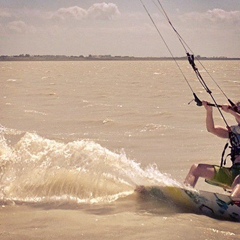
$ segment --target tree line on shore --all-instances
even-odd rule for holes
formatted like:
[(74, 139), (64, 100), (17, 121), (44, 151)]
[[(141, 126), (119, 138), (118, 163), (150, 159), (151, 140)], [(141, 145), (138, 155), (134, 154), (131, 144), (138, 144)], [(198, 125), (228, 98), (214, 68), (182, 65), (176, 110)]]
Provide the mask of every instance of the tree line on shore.
[[(55, 55), (36, 55), (24, 54), (20, 54), (18, 55), (10, 55), (12, 56), (6, 55), (1, 55), (0, 57), (0, 61), (82, 61), (86, 60), (87, 61), (92, 60), (90, 61), (97, 60), (147, 60), (173, 60), (173, 58), (171, 57), (144, 57), (124, 56), (100, 55), (91, 55), (85, 56), (81, 55), (77, 56)], [(195, 58), (199, 60), (240, 60), (240, 58), (217, 57), (202, 57), (198, 55)], [(185, 56), (183, 57), (177, 57), (174, 59), (181, 60), (185, 60), (188, 58)]]

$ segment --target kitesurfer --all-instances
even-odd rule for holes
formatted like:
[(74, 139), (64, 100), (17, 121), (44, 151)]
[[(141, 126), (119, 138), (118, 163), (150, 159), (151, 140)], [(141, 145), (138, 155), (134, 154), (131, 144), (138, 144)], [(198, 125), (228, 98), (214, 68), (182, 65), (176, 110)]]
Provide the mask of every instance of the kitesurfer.
[(204, 164), (194, 164), (191, 168), (186, 178), (184, 183), (189, 186), (194, 187), (198, 181), (199, 177), (204, 178), (209, 181), (213, 184), (220, 186), (226, 189), (230, 189), (231, 193), (230, 195), (233, 201), (240, 201), (240, 102), (236, 103), (237, 111), (231, 107), (227, 105), (222, 105), (221, 108), (224, 112), (228, 113), (235, 117), (237, 124), (228, 128), (229, 127), (225, 127), (214, 125), (213, 112), (213, 107), (205, 101), (201, 101), (206, 110), (206, 125), (207, 131), (221, 138), (229, 138), (230, 143), (231, 153), (232, 167), (226, 167), (214, 165)]

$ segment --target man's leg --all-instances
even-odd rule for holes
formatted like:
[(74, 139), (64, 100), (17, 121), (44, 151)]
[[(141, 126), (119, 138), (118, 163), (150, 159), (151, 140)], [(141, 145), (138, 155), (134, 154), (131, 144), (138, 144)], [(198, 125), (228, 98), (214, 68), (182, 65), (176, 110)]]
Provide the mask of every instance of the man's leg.
[(185, 185), (188, 185), (192, 187), (196, 187), (195, 186), (200, 176), (201, 177), (210, 180), (214, 177), (215, 173), (215, 170), (213, 165), (203, 164), (193, 164), (184, 182)]
[(235, 179), (232, 185), (232, 189), (233, 189), (230, 196), (231, 196), (232, 200), (239, 201), (240, 201), (240, 175), (238, 175)]

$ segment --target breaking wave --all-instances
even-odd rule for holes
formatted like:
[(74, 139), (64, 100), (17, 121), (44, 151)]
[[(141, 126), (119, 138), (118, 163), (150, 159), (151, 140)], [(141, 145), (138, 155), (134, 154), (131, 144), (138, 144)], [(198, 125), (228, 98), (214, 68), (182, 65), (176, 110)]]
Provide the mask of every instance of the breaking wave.
[(159, 171), (156, 165), (151, 165), (144, 169), (135, 161), (128, 159), (124, 151), (117, 153), (111, 151), (92, 141), (86, 140), (81, 140), (65, 143), (44, 138), (35, 133), (23, 133), (13, 130), (6, 129), (2, 127), (0, 135), (0, 201), (3, 203), (11, 202), (30, 203), (56, 203), (60, 204), (81, 203), (94, 203), (111, 202), (121, 198), (132, 194), (137, 185), (173, 185), (179, 184)]

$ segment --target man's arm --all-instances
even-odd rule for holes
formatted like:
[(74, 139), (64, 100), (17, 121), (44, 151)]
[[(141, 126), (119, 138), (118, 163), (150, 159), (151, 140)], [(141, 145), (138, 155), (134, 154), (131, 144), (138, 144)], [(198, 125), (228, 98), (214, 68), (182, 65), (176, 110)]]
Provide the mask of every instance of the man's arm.
[(234, 116), (238, 123), (240, 123), (240, 114), (232, 109), (230, 106), (226, 105), (222, 105), (222, 110), (226, 112), (227, 113), (229, 113)]
[(205, 106), (206, 112), (206, 125), (207, 131), (219, 137), (223, 138), (227, 138), (229, 137), (229, 133), (227, 128), (225, 126), (225, 128), (221, 126), (215, 126), (213, 118), (213, 111), (212, 106), (209, 106), (206, 101), (202, 101), (204, 108)]

